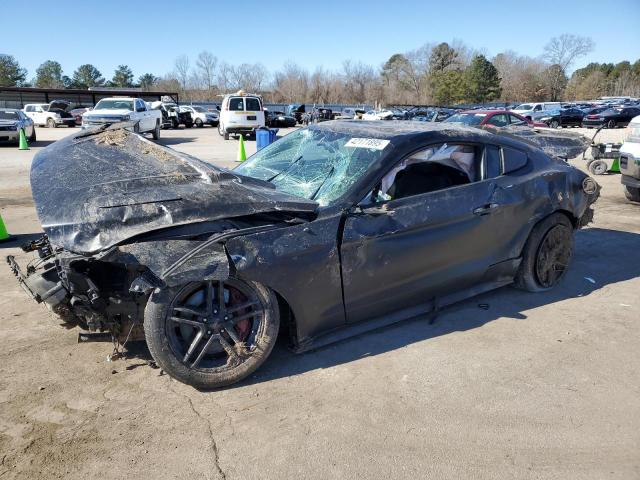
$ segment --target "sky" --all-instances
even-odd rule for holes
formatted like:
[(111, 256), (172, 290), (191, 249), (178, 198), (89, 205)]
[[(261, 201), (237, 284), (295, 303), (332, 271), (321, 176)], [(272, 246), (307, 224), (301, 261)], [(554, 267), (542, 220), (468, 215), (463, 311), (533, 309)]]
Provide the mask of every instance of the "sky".
[(576, 62), (574, 69), (593, 61), (604, 62), (634, 61), (640, 58), (640, 0), (556, 0), (510, 1), (500, 0), (468, 1), (464, 0), (416, 1), (392, 0), (252, 1), (222, 1), (114, 0), (56, 1), (30, 0), (26, 3), (13, 1), (2, 2), (1, 17), (14, 21), (3, 21), (0, 53), (12, 54), (28, 72), (28, 79), (34, 78), (37, 66), (49, 58), (60, 62), (66, 75), (71, 76), (77, 65), (92, 63), (109, 79), (118, 64), (128, 64), (136, 77), (147, 72), (160, 76), (172, 70), (175, 58), (186, 53), (194, 64), (199, 51), (209, 50), (221, 60), (234, 64), (260, 62), (272, 72), (291, 60), (312, 71), (317, 66), (337, 71), (347, 58), (379, 67), (393, 54), (415, 49), (427, 43), (460, 40), (490, 57), (505, 50), (536, 57), (542, 54), (545, 43), (552, 37), (567, 33), (588, 36), (596, 42), (594, 52)]

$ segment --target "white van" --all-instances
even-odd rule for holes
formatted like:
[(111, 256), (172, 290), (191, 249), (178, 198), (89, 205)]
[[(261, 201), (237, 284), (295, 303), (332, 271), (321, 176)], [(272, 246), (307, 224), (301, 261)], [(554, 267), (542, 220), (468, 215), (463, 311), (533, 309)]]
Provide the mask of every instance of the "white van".
[(522, 104), (511, 110), (512, 111), (530, 120), (535, 120), (545, 112), (552, 110), (560, 109), (562, 104), (559, 102), (541, 102), (537, 103), (528, 103)]
[(265, 126), (265, 117), (262, 99), (259, 95), (245, 93), (241, 90), (233, 94), (225, 95), (221, 106), (218, 127), (219, 134), (227, 141), (230, 134), (253, 134), (257, 128)]

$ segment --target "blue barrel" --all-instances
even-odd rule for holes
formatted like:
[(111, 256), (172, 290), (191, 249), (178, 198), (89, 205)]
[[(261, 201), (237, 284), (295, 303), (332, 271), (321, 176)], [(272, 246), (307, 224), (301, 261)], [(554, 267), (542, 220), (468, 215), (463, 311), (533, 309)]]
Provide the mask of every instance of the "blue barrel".
[(274, 128), (276, 129), (270, 129), (270, 142), (268, 143), (272, 143), (275, 142), (277, 138), (277, 134), (279, 130), (280, 129)]
[(267, 146), (271, 143), (271, 131), (266, 128), (260, 128), (256, 130), (256, 146), (258, 151)]

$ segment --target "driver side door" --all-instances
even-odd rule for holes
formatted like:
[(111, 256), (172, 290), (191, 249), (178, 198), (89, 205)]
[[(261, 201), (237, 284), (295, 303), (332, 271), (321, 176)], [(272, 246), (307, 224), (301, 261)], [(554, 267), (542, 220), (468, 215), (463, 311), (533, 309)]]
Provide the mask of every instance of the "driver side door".
[[(422, 306), (441, 296), (465, 289), (484, 280), (490, 265), (503, 260), (503, 253), (495, 237), (507, 233), (501, 226), (503, 205), (493, 197), (498, 187), (501, 159), (495, 156), (490, 159), (485, 150), (482, 154), (483, 172), (480, 180), (435, 191), (355, 208), (345, 219), (341, 249), (344, 298), (347, 322), (352, 323), (372, 319), (408, 308)], [(490, 166), (483, 165), (489, 161), (494, 163)]]

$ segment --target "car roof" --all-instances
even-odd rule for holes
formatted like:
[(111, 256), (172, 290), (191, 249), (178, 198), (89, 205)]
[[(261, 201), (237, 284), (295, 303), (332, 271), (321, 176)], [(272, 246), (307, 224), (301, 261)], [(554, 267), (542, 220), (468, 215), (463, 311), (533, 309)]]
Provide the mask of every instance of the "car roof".
[(386, 139), (421, 135), (430, 132), (444, 134), (469, 134), (475, 136), (480, 135), (488, 138), (493, 136), (494, 134), (476, 128), (461, 126), (451, 123), (410, 121), (402, 120), (395, 120), (375, 122), (365, 122), (358, 120), (333, 120), (312, 125), (307, 128), (311, 129), (326, 130), (338, 133), (342, 133), (356, 137)]
[(512, 113), (508, 110), (492, 109), (479, 109), (475, 110), (465, 110), (457, 113), (472, 114), (478, 113), (483, 114), (506, 113)]

